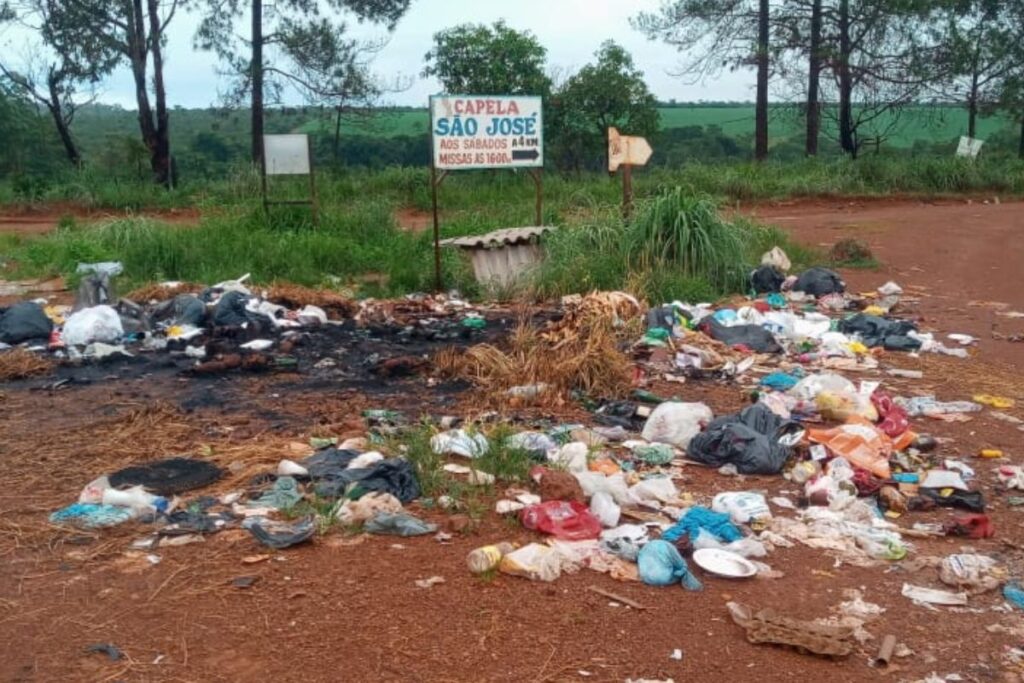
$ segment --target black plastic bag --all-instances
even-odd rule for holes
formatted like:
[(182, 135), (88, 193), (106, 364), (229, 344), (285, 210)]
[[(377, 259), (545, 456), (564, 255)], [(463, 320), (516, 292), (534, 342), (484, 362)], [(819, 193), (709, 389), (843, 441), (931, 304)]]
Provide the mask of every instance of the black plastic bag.
[(850, 335), (857, 334), (866, 346), (871, 347), (881, 346), (888, 350), (915, 350), (921, 347), (921, 342), (908, 336), (909, 332), (916, 331), (917, 327), (913, 322), (905, 320), (891, 320), (877, 316), (861, 313), (839, 322), (838, 327), (840, 332)]
[(708, 316), (700, 324), (699, 328), (707, 335), (730, 346), (744, 346), (758, 353), (780, 353), (782, 349), (772, 334), (764, 328), (758, 325), (743, 325), (725, 326), (712, 316)]
[(5, 311), (0, 318), (0, 341), (9, 344), (16, 344), (36, 339), (48, 340), (53, 328), (53, 323), (46, 315), (42, 307), (32, 302), (22, 302), (14, 305)]
[(193, 294), (180, 294), (170, 300), (161, 303), (154, 309), (151, 317), (154, 322), (170, 319), (175, 324), (202, 327), (206, 317), (206, 304)]
[(793, 291), (804, 292), (819, 297), (829, 294), (845, 292), (845, 284), (838, 274), (831, 270), (819, 267), (815, 267), (806, 271), (799, 276), (793, 287)]
[(238, 327), (247, 323), (256, 323), (269, 322), (269, 318), (263, 315), (246, 310), (246, 306), (251, 297), (240, 292), (234, 291), (229, 291), (222, 296), (214, 308), (212, 322), (215, 327)]
[(918, 490), (920, 496), (931, 501), (940, 507), (960, 508), (978, 513), (984, 512), (985, 508), (984, 498), (982, 492), (972, 491), (954, 490), (950, 495), (944, 496), (941, 490), (926, 488), (922, 488)]
[(785, 275), (775, 267), (770, 265), (761, 265), (750, 274), (750, 285), (754, 292), (758, 294), (765, 293), (775, 293), (781, 291), (781, 287), (785, 279)]
[(397, 458), (388, 459), (379, 461), (366, 468), (348, 468), (348, 464), (360, 454), (354, 451), (329, 448), (318, 452), (303, 462), (309, 473), (309, 477), (315, 482), (314, 490), (319, 496), (332, 498), (341, 496), (350, 483), (357, 483), (365, 490), (389, 493), (399, 499), (404, 505), (422, 495), (412, 464), (405, 460)]
[(158, 495), (166, 496), (206, 486), (218, 480), (224, 474), (221, 469), (212, 463), (196, 459), (179, 457), (151, 462), (125, 468), (115, 472), (109, 476), (110, 485), (115, 488), (138, 485), (142, 485), (149, 491)]
[(760, 403), (748, 407), (739, 413), (715, 419), (699, 434), (690, 441), (687, 452), (690, 459), (715, 468), (728, 464), (734, 464), (740, 474), (778, 474), (791, 454), (790, 448), (781, 444), (779, 440), (794, 424), (777, 416), (766, 406)]

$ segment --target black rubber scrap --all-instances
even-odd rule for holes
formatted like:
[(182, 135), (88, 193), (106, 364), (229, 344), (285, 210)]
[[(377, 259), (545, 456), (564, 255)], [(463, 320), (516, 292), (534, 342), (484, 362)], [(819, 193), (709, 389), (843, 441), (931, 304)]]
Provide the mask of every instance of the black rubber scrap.
[(222, 470), (210, 462), (191, 458), (177, 457), (125, 468), (110, 475), (109, 480), (112, 487), (117, 488), (141, 485), (150, 492), (159, 495), (170, 495), (206, 486), (218, 480), (223, 474)]
[(86, 647), (86, 653), (97, 653), (106, 654), (110, 661), (119, 661), (123, 655), (122, 651), (115, 645), (108, 643), (95, 643)]

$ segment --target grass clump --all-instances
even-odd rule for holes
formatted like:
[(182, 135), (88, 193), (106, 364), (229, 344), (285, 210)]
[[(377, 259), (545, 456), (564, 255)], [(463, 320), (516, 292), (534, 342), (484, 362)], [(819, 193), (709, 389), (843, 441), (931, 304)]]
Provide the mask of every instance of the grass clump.
[(829, 251), (828, 258), (832, 265), (851, 268), (878, 268), (878, 263), (868, 245), (862, 241), (851, 237), (838, 240)]
[(604, 211), (590, 225), (566, 228), (548, 237), (545, 247), (548, 256), (535, 281), (535, 292), (541, 299), (594, 289), (623, 289), (650, 302), (681, 301), (708, 301), (746, 289), (749, 274), (760, 260), (762, 254), (775, 246), (781, 247), (789, 256), (795, 271), (819, 263), (822, 258), (812, 250), (795, 244), (782, 230), (763, 226), (741, 218), (729, 219), (722, 215), (717, 204), (710, 196), (675, 187), (663, 191), (651, 199), (640, 202), (635, 218), (627, 224), (612, 211)]

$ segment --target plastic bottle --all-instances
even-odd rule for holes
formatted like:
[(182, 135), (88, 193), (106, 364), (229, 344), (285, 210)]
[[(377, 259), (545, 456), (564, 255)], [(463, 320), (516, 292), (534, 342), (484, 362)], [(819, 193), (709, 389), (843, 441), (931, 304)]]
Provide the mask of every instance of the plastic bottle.
[(802, 461), (793, 467), (790, 473), (790, 477), (793, 482), (799, 484), (803, 484), (812, 479), (820, 474), (820, 467), (817, 462), (811, 461)]
[(503, 556), (515, 550), (515, 545), (506, 542), (480, 547), (470, 552), (467, 556), (466, 562), (471, 573), (476, 574), (481, 574), (496, 568), (500, 562)]
[(1003, 451), (999, 449), (982, 449), (979, 453), (979, 457), (989, 459), (1003, 458)]
[(146, 492), (140, 485), (126, 490), (107, 489), (102, 492), (102, 504), (111, 505), (140, 509), (151, 509), (161, 512), (166, 511), (168, 504), (168, 499)]

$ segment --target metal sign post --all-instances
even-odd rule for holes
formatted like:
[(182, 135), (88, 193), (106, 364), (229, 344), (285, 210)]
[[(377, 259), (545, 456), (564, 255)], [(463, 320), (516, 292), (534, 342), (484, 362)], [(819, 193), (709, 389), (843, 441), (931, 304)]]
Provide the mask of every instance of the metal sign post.
[(618, 129), (609, 126), (608, 133), (608, 171), (614, 174), (621, 165), (623, 169), (623, 215), (628, 218), (632, 209), (633, 194), (632, 185), (632, 166), (645, 166), (652, 153), (652, 149), (644, 137), (620, 135)]
[[(314, 224), (319, 222), (314, 166), (308, 136), (304, 134), (287, 134), (283, 135), (263, 135), (264, 152), (261, 167), (261, 182), (264, 211), (269, 212), (269, 205), (307, 205), (311, 207)], [(310, 198), (305, 200), (270, 200), (268, 190), (268, 176), (308, 175)]]
[(542, 225), (543, 126), (542, 99), (536, 96), (499, 96), (451, 95), (430, 97), (432, 155), (431, 160), (431, 192), (432, 196), (435, 260), (435, 288), (442, 289), (438, 189), (450, 170), (525, 169), (529, 171), (536, 188), (535, 217), (537, 226)]

